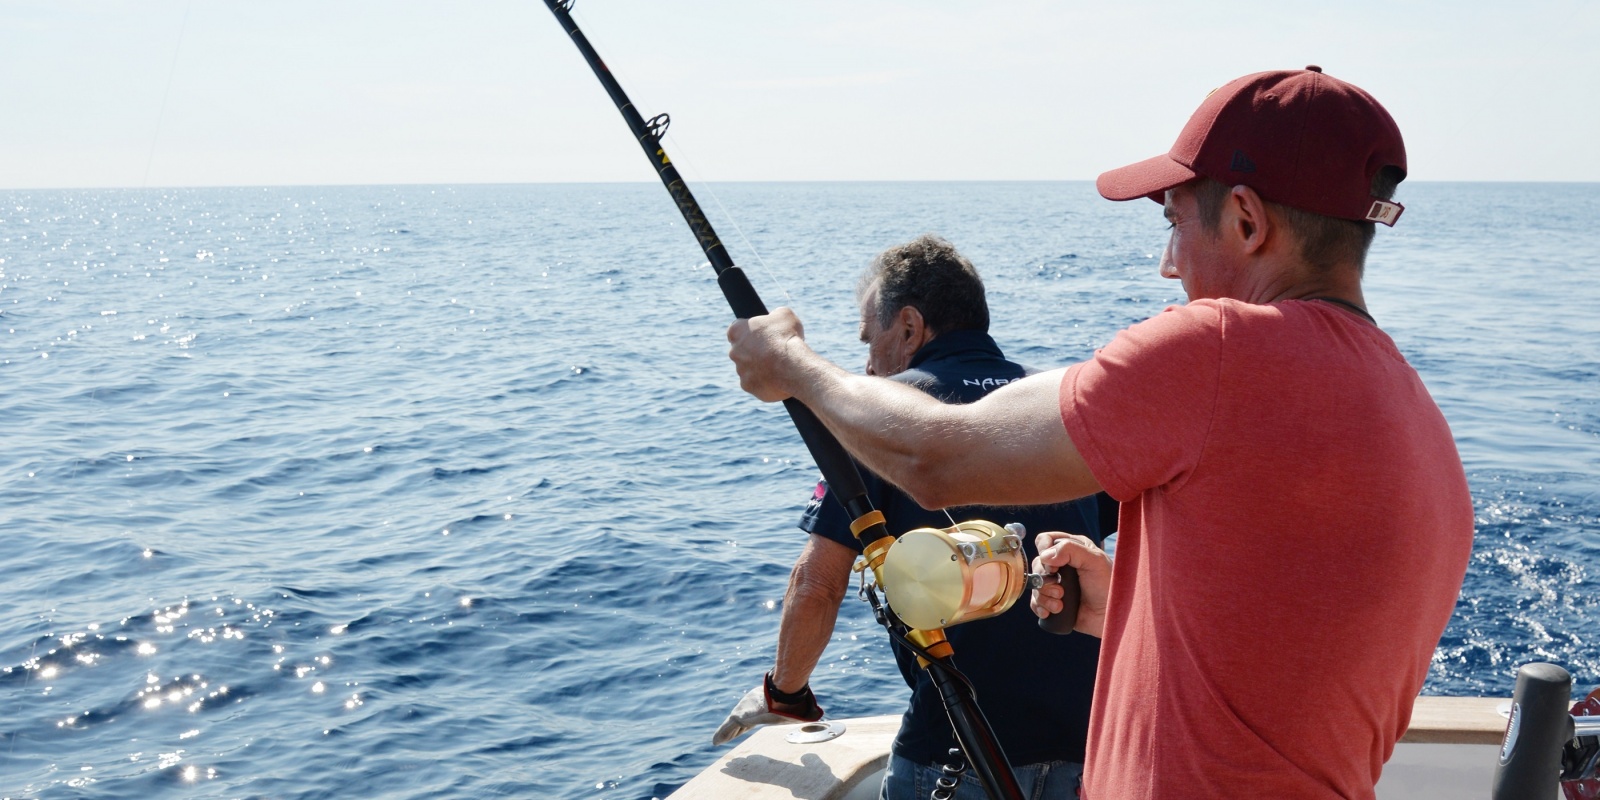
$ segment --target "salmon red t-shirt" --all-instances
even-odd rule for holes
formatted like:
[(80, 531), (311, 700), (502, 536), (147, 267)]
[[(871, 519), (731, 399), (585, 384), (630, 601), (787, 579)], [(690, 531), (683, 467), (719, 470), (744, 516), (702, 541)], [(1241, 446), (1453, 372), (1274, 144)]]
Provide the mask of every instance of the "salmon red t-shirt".
[(1103, 488), (1124, 504), (1092, 716), (1083, 797), (1089, 800), (1216, 797), (1370, 798), (1384, 762), (1409, 724), (1411, 708), (1459, 593), (1472, 543), (1473, 507), (1449, 426), (1416, 373), (1379, 327), (1347, 310), (1319, 300), (1253, 304), (1230, 300), (1203, 300), (1176, 307), (1123, 331), (1091, 360), (1066, 370), (1059, 395), (1066, 430)]

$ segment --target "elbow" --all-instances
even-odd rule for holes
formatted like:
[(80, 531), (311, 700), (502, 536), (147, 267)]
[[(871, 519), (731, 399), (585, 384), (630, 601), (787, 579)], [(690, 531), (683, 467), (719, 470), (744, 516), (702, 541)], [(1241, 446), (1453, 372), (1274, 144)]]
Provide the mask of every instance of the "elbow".
[(965, 482), (960, 480), (951, 467), (955, 460), (941, 454), (925, 453), (911, 458), (904, 475), (905, 480), (900, 488), (924, 509), (938, 509), (962, 504), (968, 500), (960, 495)]
[(806, 609), (835, 608), (843, 601), (849, 587), (850, 573), (847, 569), (842, 572), (820, 569), (803, 561), (796, 564), (791, 576), (790, 584), (785, 601), (785, 605)]

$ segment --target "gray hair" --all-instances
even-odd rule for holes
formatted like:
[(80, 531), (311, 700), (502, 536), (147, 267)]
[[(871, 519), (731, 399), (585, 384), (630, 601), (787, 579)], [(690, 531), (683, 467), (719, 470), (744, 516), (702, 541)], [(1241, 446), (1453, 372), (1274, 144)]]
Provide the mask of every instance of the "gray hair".
[(857, 287), (858, 300), (877, 287), (876, 316), (880, 326), (887, 326), (901, 309), (908, 306), (916, 308), (921, 314), (927, 327), (936, 335), (955, 330), (988, 331), (989, 315), (983, 283), (972, 263), (958, 252), (950, 242), (934, 234), (925, 234), (910, 242), (887, 249), (875, 257), (862, 274)]

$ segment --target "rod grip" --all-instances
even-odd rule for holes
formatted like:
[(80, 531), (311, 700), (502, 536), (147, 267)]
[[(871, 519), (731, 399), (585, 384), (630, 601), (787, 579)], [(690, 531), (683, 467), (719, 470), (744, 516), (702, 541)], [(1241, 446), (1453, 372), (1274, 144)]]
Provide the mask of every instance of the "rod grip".
[(746, 319), (767, 314), (768, 310), (741, 268), (734, 266), (730, 266), (717, 274), (717, 281), (736, 318)]
[(1523, 665), (1519, 670), (1513, 696), (1511, 713), (1493, 780), (1491, 800), (1550, 800), (1558, 795), (1562, 748), (1573, 736), (1574, 727), (1568, 708), (1571, 702), (1572, 678), (1566, 670), (1554, 664), (1536, 662)]
[(847, 510), (853, 511), (850, 501), (856, 498), (866, 498), (865, 486), (854, 461), (810, 409), (797, 400), (792, 398), (782, 401), (824, 478), (828, 481), (830, 494), (834, 494)]

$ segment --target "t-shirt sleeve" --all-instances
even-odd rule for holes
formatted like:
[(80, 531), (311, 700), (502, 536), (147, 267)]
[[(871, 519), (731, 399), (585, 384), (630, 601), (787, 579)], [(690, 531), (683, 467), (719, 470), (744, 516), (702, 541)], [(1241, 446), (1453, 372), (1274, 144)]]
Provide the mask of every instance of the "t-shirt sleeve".
[(859, 552), (863, 548), (850, 529), (851, 520), (840, 502), (830, 494), (828, 483), (822, 479), (817, 485), (811, 498), (805, 506), (798, 527), (807, 533), (822, 536), (851, 548)]
[(1224, 341), (1225, 305), (1203, 300), (1179, 307), (1172, 307), (1152, 318), (1122, 331), (1090, 360), (1069, 368), (1063, 377), (1059, 397), (1062, 418), (1068, 434), (1103, 489), (1117, 500), (1127, 502), (1149, 488), (1179, 489), (1201, 458), (1215, 408)]

